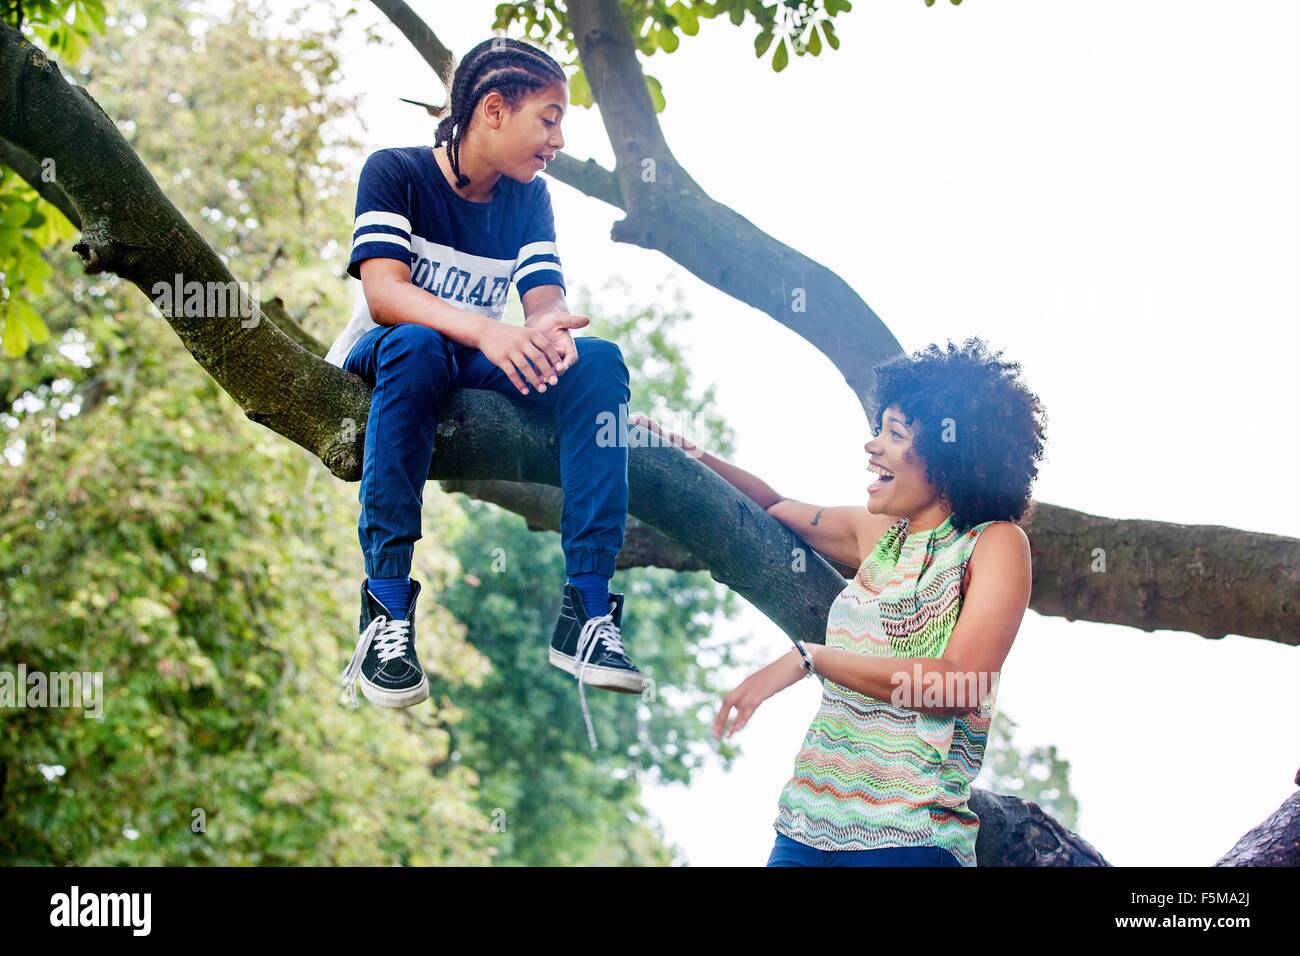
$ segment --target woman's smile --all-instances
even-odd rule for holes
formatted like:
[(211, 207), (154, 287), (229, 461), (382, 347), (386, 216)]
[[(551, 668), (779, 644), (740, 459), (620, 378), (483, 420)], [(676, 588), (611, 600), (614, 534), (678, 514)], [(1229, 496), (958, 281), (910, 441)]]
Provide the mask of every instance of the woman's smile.
[(868, 487), (868, 494), (875, 494), (885, 489), (894, 479), (894, 473), (883, 466), (873, 463), (869, 463), (868, 470), (881, 476), (875, 482)]

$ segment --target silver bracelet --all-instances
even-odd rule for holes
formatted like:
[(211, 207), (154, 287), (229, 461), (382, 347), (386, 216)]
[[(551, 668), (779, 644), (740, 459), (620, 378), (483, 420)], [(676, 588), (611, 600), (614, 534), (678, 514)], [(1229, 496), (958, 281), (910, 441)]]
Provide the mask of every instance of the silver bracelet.
[(802, 665), (805, 671), (805, 677), (812, 676), (818, 676), (810, 656), (802, 639), (796, 639), (794, 642), (796, 648), (802, 659)]

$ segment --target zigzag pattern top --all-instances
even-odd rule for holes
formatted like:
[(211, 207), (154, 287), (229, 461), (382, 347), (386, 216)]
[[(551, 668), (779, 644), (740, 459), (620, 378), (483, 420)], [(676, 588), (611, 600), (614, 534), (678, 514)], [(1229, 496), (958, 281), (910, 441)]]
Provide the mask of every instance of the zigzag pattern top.
[[(978, 818), (967, 804), (970, 786), (979, 771), (996, 705), (995, 686), (983, 699), (979, 710), (959, 717), (927, 715), (858, 693), (825, 679), (822, 702), (796, 758), (794, 774), (780, 795), (775, 829), (793, 840), (825, 850), (860, 850), (896, 846), (938, 846), (951, 851), (964, 866), (974, 866)], [(909, 534), (905, 517), (884, 534), (829, 610), (825, 645), (875, 656), (939, 658), (944, 653), (962, 605), (961, 588), (970, 556), (987, 521), (959, 534), (948, 517), (935, 529)]]

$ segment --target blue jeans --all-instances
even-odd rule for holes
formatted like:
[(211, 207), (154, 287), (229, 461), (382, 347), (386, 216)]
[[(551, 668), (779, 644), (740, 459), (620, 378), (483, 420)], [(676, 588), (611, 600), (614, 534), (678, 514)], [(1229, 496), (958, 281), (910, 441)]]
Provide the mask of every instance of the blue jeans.
[(816, 867), (961, 867), (961, 862), (947, 850), (936, 846), (892, 847), (864, 850), (828, 851), (809, 846), (792, 839), (778, 832), (767, 866)]
[[(563, 505), (560, 530), (568, 576), (589, 571), (613, 577), (616, 556), (622, 548), (628, 500), (628, 448), (619, 408), (630, 400), (629, 375), (618, 345), (593, 336), (574, 337), (580, 360), (558, 375), (558, 383), (539, 393), (530, 383), (528, 396), (522, 395), (508, 377), (479, 350), (455, 342), (430, 327), (408, 322), (371, 329), (352, 348), (342, 367), (366, 380), (373, 388), (364, 444), (358, 531), (367, 577), (381, 578), (409, 576), (415, 543), (420, 538), (423, 491), (434, 455), (438, 405), (446, 393), (455, 388), (492, 389), (518, 402), (551, 410), (558, 436)], [(617, 442), (597, 441), (603, 420), (600, 413), (611, 413)]]

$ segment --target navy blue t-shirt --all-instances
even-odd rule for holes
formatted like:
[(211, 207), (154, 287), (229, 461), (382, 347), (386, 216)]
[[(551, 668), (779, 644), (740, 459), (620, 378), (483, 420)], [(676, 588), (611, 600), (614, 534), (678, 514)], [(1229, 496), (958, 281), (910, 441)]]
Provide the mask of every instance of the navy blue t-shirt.
[[(489, 202), (473, 202), (457, 194), (442, 172), (430, 146), (382, 148), (368, 156), (359, 178), (351, 256), (347, 271), (352, 278), (360, 279), (359, 263), (368, 258), (388, 257), (410, 264), (411, 282), (450, 304), (500, 321), (503, 317), (509, 284), (513, 281), (520, 296), (534, 287), (549, 284), (565, 287), (556, 245), (553, 215), (547, 184), (540, 176), (525, 184), (501, 174)], [(375, 327), (362, 288), (358, 281), (351, 320), (332, 345), (326, 360), (341, 368), (354, 343)]]

